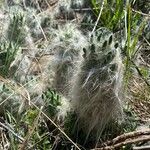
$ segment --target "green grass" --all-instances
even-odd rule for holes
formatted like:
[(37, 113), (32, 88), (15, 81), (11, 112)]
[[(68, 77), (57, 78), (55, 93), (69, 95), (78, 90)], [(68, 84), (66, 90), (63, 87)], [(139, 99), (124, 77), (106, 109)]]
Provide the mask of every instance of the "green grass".
[(4, 77), (8, 77), (10, 74), (10, 69), (9, 71), (11, 63), (14, 61), (18, 51), (19, 51), (19, 46), (15, 43), (4, 41), (6, 42), (1, 43), (0, 48), (1, 52), (0, 53), (1, 64), (0, 69), (0, 75)]

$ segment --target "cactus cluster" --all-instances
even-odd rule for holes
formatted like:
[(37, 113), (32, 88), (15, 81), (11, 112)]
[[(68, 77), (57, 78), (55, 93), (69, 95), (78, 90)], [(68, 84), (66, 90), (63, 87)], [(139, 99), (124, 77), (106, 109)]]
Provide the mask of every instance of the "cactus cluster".
[[(11, 19), (7, 19), (9, 23), (7, 30), (4, 34), (8, 37), (7, 39), (13, 43), (18, 44), (18, 52), (15, 53), (13, 59), (9, 62), (8, 71), (13, 72), (12, 79), (20, 84), (23, 84), (28, 91), (32, 101), (43, 105), (42, 93), (48, 88), (56, 90), (62, 97), (62, 106), (58, 105), (58, 118), (65, 118), (67, 112), (72, 110), (77, 114), (78, 118), (77, 123), (86, 131), (87, 135), (94, 131), (99, 136), (107, 125), (112, 121), (114, 122), (122, 119), (122, 102), (121, 95), (123, 68), (122, 61), (118, 44), (114, 42), (113, 35), (110, 31), (104, 28), (101, 28), (95, 31), (92, 36), (88, 37), (88, 32), (86, 34), (82, 32), (81, 26), (73, 22), (73, 19), (68, 19), (65, 23), (61, 24), (58, 16), (61, 15), (65, 17), (72, 13), (74, 18), (74, 9), (86, 6), (86, 1), (79, 0), (75, 1), (59, 0), (57, 5), (54, 9), (54, 13), (44, 12), (39, 13), (39, 8), (37, 8), (36, 1), (31, 1), (34, 3), (25, 3), (26, 7), (22, 8), (22, 2), (19, 2), (20, 6), (12, 4), (9, 9)], [(16, 13), (16, 8), (20, 11)], [(9, 18), (9, 14), (6, 15)]]

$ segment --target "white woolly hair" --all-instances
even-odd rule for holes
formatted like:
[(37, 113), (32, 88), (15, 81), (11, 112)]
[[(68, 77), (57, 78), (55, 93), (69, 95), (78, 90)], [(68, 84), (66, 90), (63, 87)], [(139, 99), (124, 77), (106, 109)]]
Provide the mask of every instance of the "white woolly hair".
[(87, 40), (86, 38), (78, 28), (78, 26), (76, 24), (72, 23), (66, 23), (66, 24), (62, 26), (58, 26), (58, 30), (55, 30), (54, 32), (55, 38), (51, 41), (52, 45), (51, 46), (55, 48), (55, 47), (59, 47), (61, 46), (67, 49), (76, 49), (78, 51), (82, 51), (81, 47), (82, 48), (87, 46)]
[(74, 8), (78, 8), (79, 9), (84, 7), (88, 0), (73, 0), (71, 5), (73, 9)]
[(57, 106), (58, 113), (56, 115), (58, 120), (60, 121), (65, 120), (66, 115), (67, 117), (68, 112), (72, 111), (69, 109), (71, 109), (69, 100), (67, 99), (63, 96), (61, 96), (61, 105), (59, 106)]
[(59, 0), (58, 3), (59, 8), (62, 7), (63, 7), (64, 10), (69, 11), (71, 6), (71, 0)]
[[(79, 62), (81, 62), (82, 54), (82, 50), (84, 46), (85, 48), (87, 44), (87, 40), (85, 36), (78, 30), (77, 26), (71, 23), (68, 23), (63, 26), (59, 26), (57, 30), (53, 30), (53, 35), (50, 43), (48, 48), (42, 51), (43, 56), (39, 57), (35, 57), (36, 53), (38, 53), (40, 50), (35, 46), (30, 35), (28, 35), (30, 38), (25, 43), (29, 46), (27, 50), (21, 54), (19, 51), (19, 54), (11, 65), (10, 71), (11, 70), (13, 70), (15, 66), (17, 69), (15, 75), (16, 76), (18, 81), (23, 84), (32, 80), (35, 82), (31, 82), (27, 88), (29, 91), (31, 95), (40, 95), (44, 89), (48, 86), (54, 88), (60, 93), (65, 95), (63, 96), (67, 96), (68, 91), (71, 85), (70, 84), (71, 79), (73, 75), (74, 75)], [(63, 109), (59, 109), (61, 114), (62, 114), (62, 118), (67, 114), (61, 112), (65, 112), (64, 111), (62, 106), (61, 108)], [(52, 55), (44, 55), (44, 53), (52, 53)], [(38, 80), (33, 80), (33, 78), (37, 78), (38, 76)], [(30, 53), (30, 49), (31, 47), (31, 52), (33, 52), (33, 54)]]
[(70, 12), (71, 8), (71, 0), (58, 0), (57, 4), (55, 5), (56, 6), (51, 9), (54, 11), (51, 11), (50, 16), (53, 20), (54, 22), (56, 18), (57, 17), (60, 15), (63, 15), (69, 12)]
[[(54, 7), (52, 12), (51, 13), (51, 18), (52, 16), (53, 20), (55, 20), (59, 21), (55, 18), (59, 18), (64, 17), (64, 19), (71, 20), (76, 18), (76, 16), (74, 10), (75, 9), (81, 9), (87, 5), (85, 4), (89, 3), (89, 1), (87, 2), (87, 0), (58, 0), (58, 1), (55, 7)], [(81, 14), (83, 15), (84, 13), (82, 12)]]
[(57, 90), (63, 94), (66, 93), (64, 94), (68, 93), (68, 89), (70, 88), (70, 82), (72, 77), (75, 73), (79, 63), (81, 61), (82, 57), (82, 49), (87, 46), (87, 40), (85, 36), (79, 31), (76, 25), (72, 23), (68, 23), (63, 26), (59, 26), (58, 28), (59, 29), (55, 31), (55, 38), (51, 41), (51, 45), (50, 45), (54, 53), (55, 57), (55, 70), (56, 76), (54, 86)]
[[(122, 121), (123, 117), (123, 113), (122, 108), (123, 103), (121, 97), (122, 80), (123, 72), (123, 66), (119, 48), (116, 45), (113, 40), (113, 36), (108, 32), (103, 29), (102, 31), (95, 31), (101, 34), (103, 39), (98, 38), (99, 35), (93, 35), (93, 40), (89, 43), (93, 43), (89, 47), (88, 52), (85, 52), (85, 58), (82, 62), (77, 74), (72, 82), (74, 83), (71, 92), (72, 99), (71, 104), (74, 110), (79, 118), (77, 122), (78, 122), (82, 129), (84, 129), (88, 137), (90, 133), (94, 133), (97, 137), (101, 136), (104, 129), (109, 123), (118, 121)], [(101, 32), (105, 31), (104, 33)], [(102, 42), (99, 41), (104, 41)]]
[(8, 15), (4, 14), (4, 12), (0, 10), (0, 35), (1, 37), (0, 38), (1, 42), (4, 38), (5, 39), (6, 34), (9, 24), (9, 19)]

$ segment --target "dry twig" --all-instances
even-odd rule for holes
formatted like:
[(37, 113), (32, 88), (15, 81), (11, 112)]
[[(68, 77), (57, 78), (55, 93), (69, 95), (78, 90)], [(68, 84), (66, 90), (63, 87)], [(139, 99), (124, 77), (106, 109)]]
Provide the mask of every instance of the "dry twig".
[(150, 17), (150, 14), (147, 14), (136, 10), (132, 8), (132, 11), (136, 13), (140, 14), (147, 17)]
[(150, 150), (150, 145), (145, 146), (135, 147), (133, 147), (133, 150)]
[(124, 134), (121, 135), (117, 137), (110, 141), (103, 143), (103, 147), (94, 149), (91, 150), (113, 150), (113, 149), (121, 147), (128, 144), (138, 143), (139, 142), (143, 141), (147, 142), (145, 141), (150, 141), (150, 129), (143, 131), (136, 131)]

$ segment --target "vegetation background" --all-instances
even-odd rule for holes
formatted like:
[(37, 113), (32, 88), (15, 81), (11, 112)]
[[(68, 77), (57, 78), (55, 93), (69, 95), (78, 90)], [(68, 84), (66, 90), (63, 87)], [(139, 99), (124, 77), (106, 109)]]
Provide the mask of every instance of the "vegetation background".
[[(100, 0), (18, 0), (1, 0), (0, 3), (0, 150), (56, 150), (91, 149), (95, 150), (108, 149), (122, 149), (126, 150), (135, 149), (150, 149), (150, 0)], [(115, 61), (116, 64), (123, 63), (121, 76), (123, 80), (121, 83), (121, 106), (123, 110), (123, 121), (112, 121), (110, 126), (105, 125), (100, 136), (96, 127), (96, 133), (88, 133), (78, 125), (79, 115), (72, 110), (71, 94), (68, 97), (68, 91), (77, 83), (72, 81), (72, 76), (76, 76), (76, 71), (81, 67), (80, 62), (87, 53), (99, 48), (104, 50), (102, 54), (101, 64), (105, 67), (111, 62), (114, 57), (120, 59)], [(119, 48), (120, 57), (116, 57), (109, 53), (108, 48), (112, 53), (113, 49), (109, 44), (113, 42), (115, 49)], [(97, 115), (93, 117), (86, 115), (84, 116), (86, 124), (91, 124), (90, 129)], [(79, 103), (78, 112), (84, 112), (80, 111), (86, 104), (85, 100), (81, 106), (80, 101), (75, 101)], [(109, 81), (114, 81), (113, 74), (117, 69), (113, 69), (112, 73), (108, 75), (110, 79)], [(107, 82), (102, 76), (99, 83), (101, 87)], [(102, 118), (106, 121), (109, 117), (100, 114)], [(111, 107), (105, 109), (105, 113), (110, 111)], [(113, 39), (107, 37), (108, 35), (112, 35)], [(87, 109), (93, 109), (93, 104)], [(88, 66), (94, 66), (93, 61), (92, 63)], [(94, 40), (91, 42), (92, 36)]]

